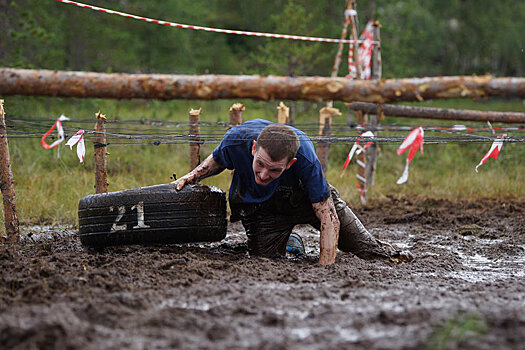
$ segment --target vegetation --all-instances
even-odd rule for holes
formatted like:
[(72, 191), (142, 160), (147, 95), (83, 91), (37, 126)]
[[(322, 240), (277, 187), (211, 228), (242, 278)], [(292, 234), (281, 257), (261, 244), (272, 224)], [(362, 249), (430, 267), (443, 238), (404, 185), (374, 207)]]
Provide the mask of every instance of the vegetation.
[[(0, 1), (0, 66), (94, 71), (183, 73), (188, 74), (220, 73), (231, 74), (248, 73), (293, 75), (330, 75), (337, 44), (304, 43), (273, 39), (209, 33), (157, 25), (89, 10), (53, 1), (21, 0), (13, 1)], [(383, 76), (396, 77), (493, 73), (502, 76), (519, 76), (525, 73), (525, 58), (523, 53), (522, 38), (525, 28), (525, 2), (515, 0), (451, 0), (447, 1), (435, 0), (358, 0), (360, 31), (369, 19), (379, 20), (382, 25)], [(345, 1), (281, 0), (262, 1), (254, 0), (188, 0), (166, 1), (161, 0), (139, 1), (98, 0), (85, 2), (98, 6), (147, 17), (180, 23), (222, 28), (339, 38), (344, 17)]]
[(487, 333), (489, 329), (489, 327), (485, 319), (478, 315), (474, 314), (460, 313), (443, 324), (436, 327), (430, 336), (425, 347), (426, 350), (439, 350), (455, 348), (459, 348), (469, 340), (479, 337)]
[[(292, 42), (281, 40), (208, 33), (161, 26), (91, 11), (52, 1), (0, 1), (0, 45), (0, 66), (109, 72), (317, 75), (329, 76), (337, 48), (334, 44)], [(518, 1), (463, 1), (413, 0), (397, 1), (358, 1), (361, 31), (368, 19), (373, 17), (381, 22), (383, 76), (388, 77), (490, 73), (501, 76), (524, 75), (525, 63), (520, 41), (525, 28), (525, 4)], [(394, 183), (403, 171), (406, 155), (396, 156), (397, 143), (381, 144), (375, 185), (370, 189), (369, 198), (373, 201), (392, 195), (471, 199), (488, 196), (525, 198), (524, 166), (525, 152), (522, 144), (505, 144), (499, 159), (489, 161), (475, 174), (474, 167), (489, 148), (488, 144), (459, 144), (425, 145), (425, 154), (417, 154), (411, 165), (409, 182), (401, 187)], [(181, 23), (233, 29), (339, 38), (343, 19), (344, 0), (337, 3), (307, 0), (231, 0), (125, 1), (102, 0), (88, 3), (134, 14)], [(76, 207), (80, 198), (93, 192), (94, 178), (91, 142), (87, 143), (86, 164), (79, 165), (75, 153), (62, 145), (58, 159), (55, 150), (47, 151), (40, 147), (38, 138), (10, 138), (9, 143), (13, 168), (20, 220), (24, 223), (77, 224)], [(8, 119), (20, 116), (53, 120), (63, 113), (75, 120), (93, 119), (85, 128), (91, 130), (95, 115), (99, 109), (111, 119), (126, 120), (149, 119), (186, 122), (189, 108), (203, 107), (202, 121), (228, 121), (228, 108), (234, 101), (115, 101), (91, 99), (62, 99), (31, 97), (7, 97), (5, 103)], [(188, 170), (187, 145), (109, 146), (108, 170), (111, 191), (169, 182), (172, 173), (183, 174)], [(352, 205), (359, 205), (353, 164), (342, 180), (339, 175), (350, 144), (333, 144), (331, 150), (328, 179)], [(428, 106), (525, 112), (523, 101), (489, 101), (450, 100), (422, 103)], [(277, 102), (240, 101), (247, 106), (243, 119), (261, 117), (275, 121)], [(294, 104), (295, 123), (316, 122), (320, 104), (300, 102)], [(226, 173), (204, 182), (227, 190), (230, 176)], [(396, 123), (430, 125), (432, 121), (389, 118), (383, 124)], [(201, 154), (207, 156), (216, 145), (211, 143), (202, 145)], [(347, 73), (343, 62), (339, 75)], [(335, 107), (346, 110), (344, 104), (336, 103)], [(344, 123), (346, 117), (341, 117), (336, 123)]]

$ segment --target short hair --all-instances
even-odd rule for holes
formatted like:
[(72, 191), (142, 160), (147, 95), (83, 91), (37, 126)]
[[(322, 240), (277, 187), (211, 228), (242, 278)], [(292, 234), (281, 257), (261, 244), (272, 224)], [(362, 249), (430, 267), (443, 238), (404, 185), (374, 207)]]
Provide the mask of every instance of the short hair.
[(261, 146), (265, 150), (273, 161), (279, 161), (285, 158), (290, 161), (295, 157), (300, 146), (300, 141), (295, 131), (291, 128), (282, 124), (270, 124), (263, 129), (257, 138), (256, 149), (257, 151)]

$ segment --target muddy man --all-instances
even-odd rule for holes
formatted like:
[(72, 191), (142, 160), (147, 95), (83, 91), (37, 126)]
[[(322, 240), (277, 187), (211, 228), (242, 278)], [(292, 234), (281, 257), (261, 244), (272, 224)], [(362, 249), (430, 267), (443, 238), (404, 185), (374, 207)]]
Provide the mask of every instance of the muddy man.
[[(272, 257), (285, 255), (287, 248), (291, 246), (304, 250), (300, 237), (295, 235), (290, 237), (293, 227), (298, 224), (310, 224), (320, 230), (320, 249), (319, 264), (326, 265), (335, 263), (337, 249), (354, 254), (365, 259), (379, 259), (411, 260), (410, 253), (396, 251), (389, 245), (379, 241), (369, 233), (345, 202), (341, 199), (337, 190), (326, 181), (312, 142), (304, 132), (292, 127), (255, 118), (229, 130), (218, 147), (198, 167), (174, 182), (179, 190), (186, 184), (195, 183), (207, 177), (215, 175), (226, 169), (234, 170), (229, 193), (229, 199), (231, 211), (230, 222), (241, 220), (248, 238), (248, 248), (250, 255)], [(300, 241), (299, 245), (292, 243), (292, 238)]]

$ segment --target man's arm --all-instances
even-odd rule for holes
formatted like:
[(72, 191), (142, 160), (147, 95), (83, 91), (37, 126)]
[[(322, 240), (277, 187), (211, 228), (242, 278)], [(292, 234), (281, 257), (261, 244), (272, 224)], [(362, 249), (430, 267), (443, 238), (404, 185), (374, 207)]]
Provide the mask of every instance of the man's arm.
[(322, 202), (314, 203), (312, 205), (315, 213), (321, 222), (320, 235), (320, 248), (319, 265), (329, 265), (334, 263), (337, 251), (337, 247), (339, 234), (340, 224), (332, 198), (330, 197)]
[(176, 184), (176, 189), (181, 190), (186, 184), (190, 184), (198, 182), (206, 178), (221, 173), (225, 168), (221, 164), (214, 160), (213, 156), (211, 153), (205, 160), (194, 169), (187, 174), (172, 183)]

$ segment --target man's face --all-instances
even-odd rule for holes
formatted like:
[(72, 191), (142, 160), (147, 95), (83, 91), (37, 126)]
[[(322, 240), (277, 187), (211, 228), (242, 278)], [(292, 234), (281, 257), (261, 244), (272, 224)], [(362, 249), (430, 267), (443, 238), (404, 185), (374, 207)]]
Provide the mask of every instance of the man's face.
[(256, 151), (256, 141), (253, 141), (252, 154), (254, 157), (252, 166), (253, 168), (256, 183), (259, 185), (266, 186), (271, 182), (279, 177), (283, 172), (291, 167), (296, 160), (296, 158), (292, 159), (289, 163), (286, 157), (279, 161), (275, 161), (271, 159), (271, 158), (263, 147), (261, 147)]

